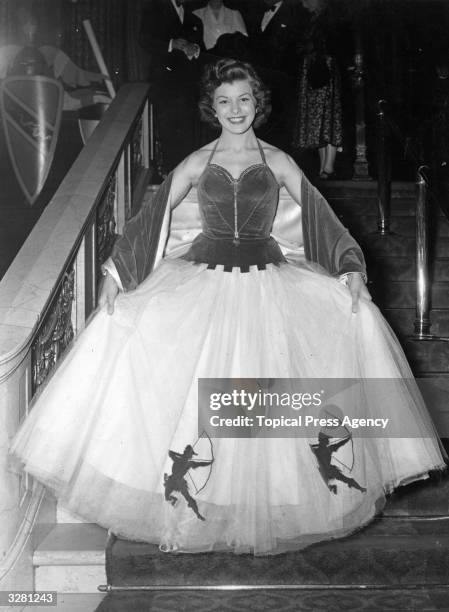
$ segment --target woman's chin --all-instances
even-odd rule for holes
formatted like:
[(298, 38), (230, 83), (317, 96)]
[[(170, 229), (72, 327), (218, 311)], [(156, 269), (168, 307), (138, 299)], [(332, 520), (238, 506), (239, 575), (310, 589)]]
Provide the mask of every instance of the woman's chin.
[(251, 127), (252, 123), (247, 121), (245, 121), (241, 123), (234, 123), (228, 122), (222, 127), (228, 131), (235, 134), (241, 134), (247, 132)]

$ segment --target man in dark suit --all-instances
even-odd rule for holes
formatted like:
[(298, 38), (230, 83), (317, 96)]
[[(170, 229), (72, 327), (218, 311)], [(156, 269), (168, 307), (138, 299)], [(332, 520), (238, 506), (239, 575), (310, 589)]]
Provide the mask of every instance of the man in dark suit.
[(152, 94), (155, 105), (156, 128), (162, 151), (162, 169), (164, 174), (170, 171), (187, 155), (196, 147), (197, 117), (196, 103), (199, 74), (199, 56), (203, 48), (203, 28), (201, 20), (193, 14), (189, 8), (187, 0), (147, 0), (144, 6), (139, 41), (140, 45), (149, 53), (149, 79), (153, 86)]
[(269, 121), (260, 135), (275, 145), (288, 150), (290, 145), (296, 90), (301, 58), (303, 51), (302, 44), (305, 39), (310, 22), (310, 14), (303, 6), (300, 0), (257, 0), (247, 4), (247, 8), (243, 10), (248, 29), (255, 64), (263, 79), (272, 92), (272, 113)]

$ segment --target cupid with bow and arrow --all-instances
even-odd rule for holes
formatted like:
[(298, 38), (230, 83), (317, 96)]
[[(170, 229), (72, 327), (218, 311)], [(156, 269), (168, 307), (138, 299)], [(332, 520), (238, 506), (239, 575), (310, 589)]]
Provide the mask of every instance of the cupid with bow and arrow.
[[(325, 410), (325, 413), (334, 418), (338, 419), (340, 426), (343, 426), (347, 433), (345, 437), (334, 442), (330, 443), (331, 436), (321, 431), (318, 433), (318, 444), (310, 444), (311, 449), (315, 456), (318, 462), (318, 468), (320, 473), (328, 488), (333, 494), (337, 494), (337, 485), (331, 483), (331, 480), (337, 480), (346, 484), (350, 488), (355, 488), (361, 492), (366, 493), (366, 488), (361, 486), (355, 479), (344, 474), (341, 469), (331, 462), (335, 460), (350, 471), (351, 473), (354, 465), (354, 449), (353, 445), (352, 434), (342, 422), (340, 418), (333, 414), (329, 410)], [(351, 468), (334, 456), (337, 450), (345, 445), (351, 440), (352, 448), (352, 463)]]
[[(179, 492), (185, 499), (188, 505), (200, 520), (205, 521), (205, 517), (200, 514), (196, 500), (192, 496), (189, 491), (188, 484), (184, 477), (188, 474), (191, 469), (195, 469), (202, 467), (211, 466), (214, 461), (213, 452), (212, 453), (212, 459), (208, 460), (196, 460), (192, 457), (197, 455), (192, 445), (187, 445), (182, 454), (173, 450), (169, 450), (168, 455), (173, 460), (172, 472), (170, 475), (164, 474), (165, 499), (175, 506), (179, 498), (172, 494), (174, 491)], [(205, 487), (210, 477), (210, 472), (207, 480), (200, 489), (195, 488), (197, 494)], [(210, 444), (212, 449), (212, 444), (209, 437)]]

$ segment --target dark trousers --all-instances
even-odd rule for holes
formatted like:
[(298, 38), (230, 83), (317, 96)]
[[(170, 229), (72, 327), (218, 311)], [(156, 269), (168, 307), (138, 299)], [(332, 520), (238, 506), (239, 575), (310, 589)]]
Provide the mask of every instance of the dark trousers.
[(153, 90), (154, 94), (156, 138), (159, 142), (162, 171), (166, 174), (175, 168), (182, 160), (199, 146), (198, 81), (197, 74), (191, 71), (187, 74), (177, 71), (172, 74), (167, 74), (164, 78), (160, 78), (154, 84)]
[(285, 73), (278, 71), (264, 69), (260, 69), (260, 75), (262, 79), (271, 92), (271, 100), (272, 108), (271, 113), (266, 123), (257, 129), (257, 135), (262, 139), (277, 147), (289, 153), (291, 146), (295, 107), (295, 79)]

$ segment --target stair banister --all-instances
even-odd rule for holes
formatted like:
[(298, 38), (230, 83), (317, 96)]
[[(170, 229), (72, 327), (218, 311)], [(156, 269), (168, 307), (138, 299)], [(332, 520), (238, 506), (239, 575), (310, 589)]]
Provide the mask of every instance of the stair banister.
[(365, 71), (361, 22), (360, 17), (355, 21), (354, 34), (354, 65), (350, 67), (355, 100), (355, 156), (353, 176), (353, 180), (371, 180), (369, 173), (368, 164), (366, 154), (367, 148), (366, 141), (365, 102)]
[(378, 135), (377, 158), (378, 173), (377, 182), (378, 220), (378, 231), (380, 235), (385, 235), (389, 234), (391, 195), (391, 169), (389, 148), (388, 127), (386, 119), (385, 107), (387, 103), (384, 99), (378, 101), (378, 109), (377, 113), (378, 121)]
[(430, 339), (434, 337), (431, 334), (430, 307), (429, 253), (429, 231), (428, 220), (429, 216), (428, 209), (428, 177), (426, 176), (427, 166), (423, 165), (418, 168), (416, 183), (416, 316), (414, 324), (414, 338), (420, 340)]
[[(32, 590), (34, 584), (23, 584), (23, 568), (28, 566), (31, 581), (31, 548), (28, 538), (39, 507), (40, 491), (26, 475), (19, 477), (10, 469), (7, 458), (9, 444), (24, 416), (29, 410), (32, 399), (70, 345), (71, 339), (83, 328), (87, 318), (96, 306), (96, 296), (101, 264), (109, 255), (116, 234), (143, 198), (150, 175), (150, 159), (154, 150), (150, 139), (151, 123), (148, 84), (126, 84), (119, 92), (50, 201), (0, 283), (0, 514), (2, 518), (0, 533), (0, 590)], [(13, 568), (19, 559), (22, 573), (16, 574)]]

